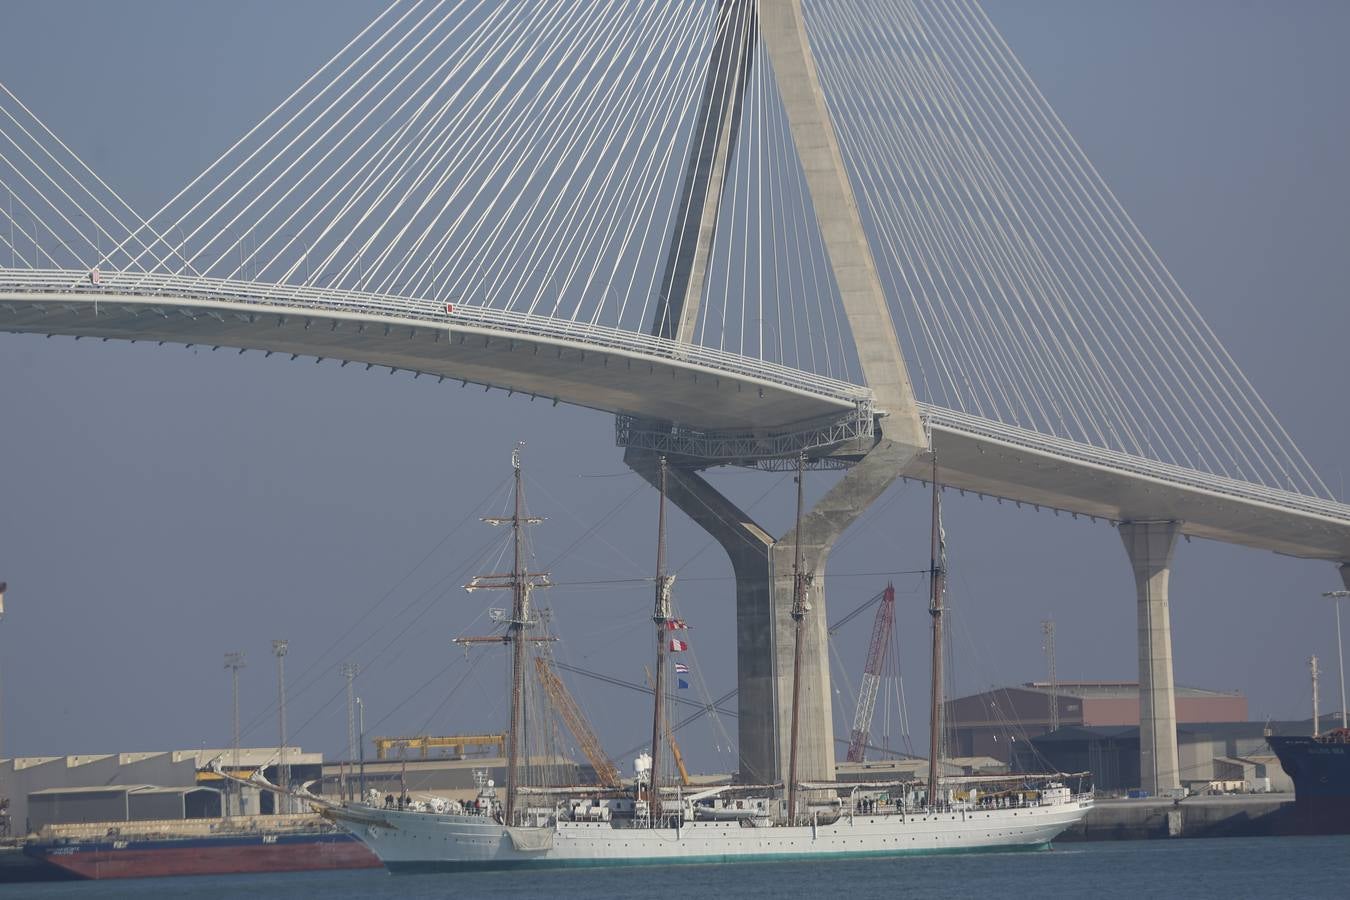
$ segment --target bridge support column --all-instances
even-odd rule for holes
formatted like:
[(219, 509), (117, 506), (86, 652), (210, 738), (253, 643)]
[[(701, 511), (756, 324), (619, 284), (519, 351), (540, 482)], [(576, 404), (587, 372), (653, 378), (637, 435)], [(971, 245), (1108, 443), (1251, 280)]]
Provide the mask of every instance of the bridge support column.
[[(778, 778), (773, 669), (774, 614), (770, 583), (770, 554), (775, 539), (695, 471), (673, 467), (668, 470), (667, 498), (720, 544), (732, 563), (736, 584), (736, 612), (739, 781), (750, 783), (772, 783)], [(650, 483), (658, 487), (658, 454), (630, 449), (625, 454), (625, 463)]]
[(1140, 732), (1140, 786), (1154, 795), (1180, 787), (1170, 620), (1169, 593), (1170, 570), (1180, 523), (1168, 521), (1122, 522), (1119, 530), (1132, 566), (1136, 585), (1138, 621)]
[[(736, 605), (739, 780), (752, 783), (773, 783), (785, 780), (789, 761), (793, 657), (792, 568), (796, 536), (791, 532), (777, 541), (696, 472), (674, 468), (668, 472), (668, 499), (718, 541), (731, 560), (736, 579)], [(824, 579), (826, 561), (835, 541), (897, 478), (914, 453), (913, 448), (883, 439), (804, 515), (802, 523), (803, 561), (812, 580), (807, 594), (810, 604), (803, 648), (798, 763), (798, 781), (834, 781), (835, 761)], [(651, 452), (628, 450), (625, 463), (655, 485), (658, 457)]]
[[(802, 678), (797, 773), (799, 782), (835, 781), (836, 763), (830, 683), (825, 575), (828, 557), (836, 541), (894, 482), (915, 454), (914, 448), (883, 439), (866, 454), (803, 516), (800, 535), (804, 568), (810, 579), (807, 590), (810, 610), (806, 616), (802, 658)], [(774, 609), (775, 694), (777, 702), (777, 744), (780, 749), (778, 779), (787, 779), (790, 738), (795, 624), (791, 616), (793, 597), (793, 562), (797, 537), (794, 529), (783, 536), (771, 549)]]

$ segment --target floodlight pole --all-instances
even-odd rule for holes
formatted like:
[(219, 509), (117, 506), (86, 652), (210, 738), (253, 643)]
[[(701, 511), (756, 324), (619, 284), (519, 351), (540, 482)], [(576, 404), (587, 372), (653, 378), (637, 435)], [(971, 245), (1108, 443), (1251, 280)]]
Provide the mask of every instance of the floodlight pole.
[(281, 813), (289, 811), (290, 805), (288, 801), (289, 781), (289, 774), (286, 762), (287, 726), (286, 725), (286, 700), (284, 666), (284, 659), (288, 649), (288, 640), (280, 639), (272, 641), (273, 651), (277, 659), (279, 702), (279, 722), (280, 742), (278, 754), (278, 786), (282, 791), (278, 796), (278, 801), (284, 808), (275, 812)]
[[(0, 619), (3, 619), (4, 613), (4, 595), (7, 588), (7, 582), (0, 581)], [(3, 755), (3, 719), (0, 717), (0, 755)]]
[(366, 795), (365, 765), (364, 752), (365, 735), (364, 718), (364, 703), (358, 696), (355, 700), (358, 716), (359, 738), (358, 748), (359, 766), (359, 775), (358, 779), (360, 794), (363, 801)]
[[(240, 727), (239, 704), (238, 671), (246, 665), (244, 652), (226, 652), (224, 666), (231, 670), (232, 690), (232, 762), (233, 774), (237, 776), (240, 765)], [(242, 814), (242, 792), (238, 785), (231, 782), (226, 791), (227, 806), (229, 797), (232, 793), (236, 800), (234, 814)], [(226, 814), (230, 815), (228, 808)]]
[[(349, 773), (351, 765), (356, 754), (356, 734), (354, 680), (359, 671), (359, 665), (353, 661), (341, 664), (339, 671), (346, 681), (346, 690), (348, 725), (348, 739), (346, 763), (343, 773)], [(343, 774), (342, 779), (342, 795), (344, 800), (351, 801), (350, 782), (349, 774)]]

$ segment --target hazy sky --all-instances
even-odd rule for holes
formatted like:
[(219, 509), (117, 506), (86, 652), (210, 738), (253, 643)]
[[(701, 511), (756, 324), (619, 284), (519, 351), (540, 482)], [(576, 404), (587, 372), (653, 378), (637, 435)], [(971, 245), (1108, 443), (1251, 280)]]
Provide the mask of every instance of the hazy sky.
[[(243, 649), (250, 662), (241, 677), (246, 722), (264, 714), (276, 691), (270, 640), (290, 639), (291, 733), (302, 746), (334, 754), (346, 745), (338, 662), (357, 659), (371, 734), (476, 732), (503, 726), (503, 664), (494, 658), (471, 669), (448, 644), (485, 605), (460, 589), (492, 535), (471, 519), (508, 476), (511, 445), (524, 439), (532, 510), (550, 518), (534, 535), (540, 558), (564, 585), (550, 595), (563, 637), (561, 659), (638, 681), (649, 649), (649, 585), (576, 583), (647, 576), (652, 568), (655, 496), (623, 468), (609, 416), (331, 364), (177, 348), (0, 335), (0, 578), (12, 584), (0, 634), (5, 756), (218, 746), (229, 742), (229, 684), (221, 653)], [(1350, 182), (1347, 171), (1350, 4), (1338, 2), (986, 0), (992, 17), (1121, 200), (1333, 491), (1346, 498), (1346, 357)], [(152, 211), (372, 17), (377, 4), (352, 0), (116, 0), (5, 0), (0, 6), (0, 78), (137, 208)], [(947, 501), (958, 690), (1044, 678), (1039, 621), (1054, 616), (1061, 679), (1136, 678), (1134, 590), (1120, 540), (1109, 528), (955, 496)], [(1177, 683), (1246, 692), (1253, 718), (1308, 716), (1307, 656), (1335, 665), (1331, 609), (1318, 593), (1341, 586), (1332, 566), (1199, 541), (1178, 548), (1172, 591)], [(919, 487), (894, 488), (831, 557), (828, 600), (832, 620), (884, 587), (886, 575), (927, 565), (927, 509)], [(677, 515), (670, 535), (681, 613), (693, 624), (694, 664), (715, 695), (734, 687), (730, 566), (700, 532)], [(635, 693), (572, 681), (612, 754), (642, 743), (648, 707)], [(917, 577), (896, 575), (909, 703), (923, 705), (927, 616)], [(792, 490), (784, 476), (733, 471), (714, 478), (777, 532), (789, 524)], [(689, 730), (683, 749), (697, 769), (726, 770), (735, 760), (712, 726)], [(837, 638), (855, 684), (871, 616)], [(275, 742), (275, 718), (268, 712), (244, 741)], [(589, 540), (562, 551), (619, 505)], [(820, 493), (830, 476), (813, 475), (808, 487)]]

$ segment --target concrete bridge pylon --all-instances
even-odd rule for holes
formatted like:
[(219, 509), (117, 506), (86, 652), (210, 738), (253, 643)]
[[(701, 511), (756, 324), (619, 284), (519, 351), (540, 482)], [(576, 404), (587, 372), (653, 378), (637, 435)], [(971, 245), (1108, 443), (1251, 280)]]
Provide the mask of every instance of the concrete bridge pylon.
[[(824, 578), (826, 562), (836, 539), (874, 502), (928, 444), (887, 301), (818, 77), (799, 0), (720, 0), (717, 10), (719, 36), (710, 59), (682, 189), (681, 216), (673, 231), (653, 333), (689, 342), (716, 231), (727, 167), (737, 135), (747, 83), (757, 52), (776, 80), (841, 302), (878, 415), (872, 443), (836, 485), (802, 518), (800, 539), (808, 578), (810, 607), (804, 638), (797, 775), (801, 782), (835, 779)], [(760, 783), (785, 781), (789, 764), (793, 667), (792, 562), (798, 536), (792, 532), (776, 540), (694, 471), (695, 465), (674, 468), (667, 487), (670, 500), (719, 541), (731, 560), (736, 578), (740, 779)], [(630, 448), (624, 460), (654, 484), (658, 461), (655, 453)]]
[(1173, 521), (1130, 521), (1118, 526), (1134, 573), (1138, 619), (1140, 750), (1140, 786), (1155, 796), (1180, 787), (1180, 777), (1171, 636), (1169, 590), (1170, 572), (1177, 538), (1181, 531), (1180, 523)]
[[(793, 559), (797, 538), (795, 529), (777, 540), (694, 470), (675, 466), (667, 471), (667, 498), (718, 542), (731, 561), (736, 583), (735, 619), (737, 654), (739, 780), (751, 783), (775, 783), (787, 778), (793, 670)], [(801, 537), (804, 566), (810, 577), (808, 592), (809, 611), (802, 660), (798, 778), (802, 782), (834, 780), (835, 760), (824, 583), (827, 560), (834, 543), (894, 481), (902, 463), (912, 456), (907, 447), (883, 439), (839, 480), (802, 518)], [(654, 486), (658, 486), (659, 455), (630, 448), (624, 462)]]

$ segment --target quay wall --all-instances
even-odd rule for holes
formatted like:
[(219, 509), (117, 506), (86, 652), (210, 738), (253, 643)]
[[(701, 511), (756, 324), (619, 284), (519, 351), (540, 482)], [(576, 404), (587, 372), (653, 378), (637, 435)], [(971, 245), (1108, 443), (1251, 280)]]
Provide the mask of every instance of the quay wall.
[(1253, 794), (1237, 796), (1197, 796), (1180, 800), (1162, 799), (1098, 800), (1084, 821), (1059, 837), (1056, 842), (1153, 839), (1158, 838), (1264, 836), (1300, 833), (1300, 826), (1295, 816), (1293, 796), (1288, 794), (1270, 795)]

